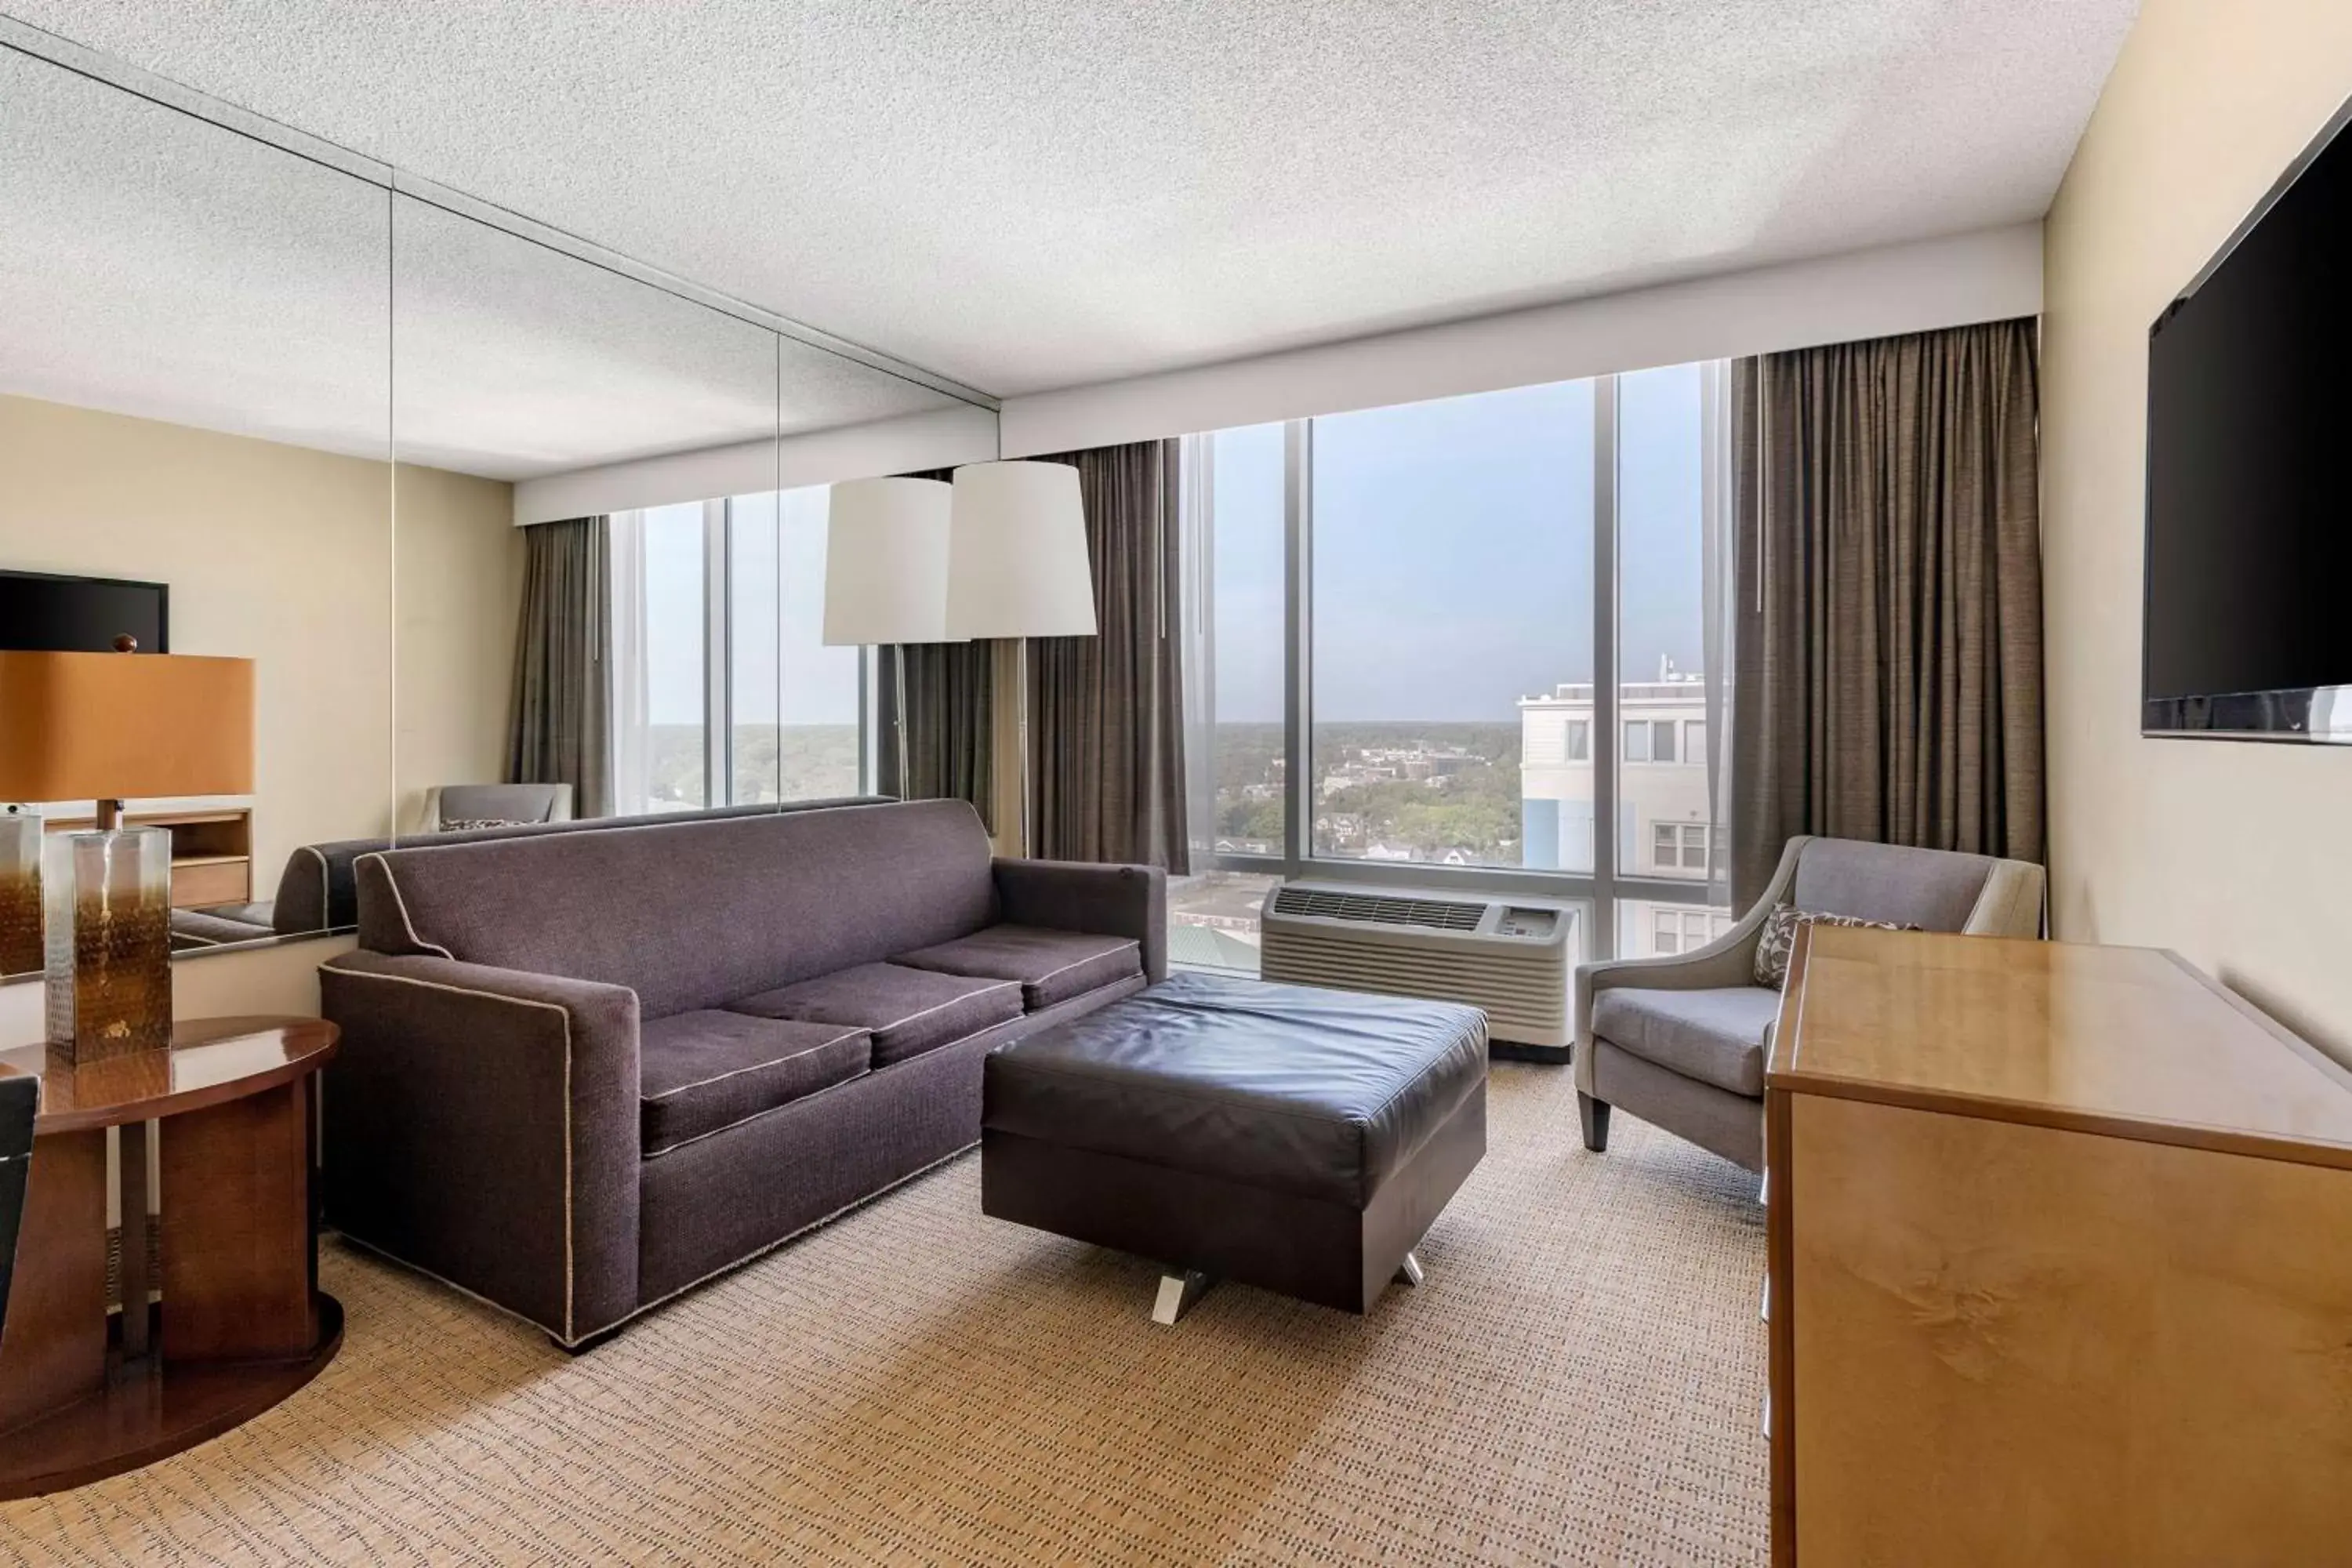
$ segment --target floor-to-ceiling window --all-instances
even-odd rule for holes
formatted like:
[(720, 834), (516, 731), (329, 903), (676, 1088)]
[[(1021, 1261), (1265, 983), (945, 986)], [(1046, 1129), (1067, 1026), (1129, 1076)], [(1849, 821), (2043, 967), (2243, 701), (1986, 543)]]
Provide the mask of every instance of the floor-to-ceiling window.
[(1687, 951), (1726, 924), (1719, 741), (1727, 732), (1727, 641), (1715, 634), (1725, 611), (1723, 367), (1708, 363), (1542, 385), (1206, 434), (1187, 441), (1184, 479), (1195, 874), (1171, 892), (1176, 956), (1247, 968), (1255, 953), (1256, 900), (1276, 877), (1518, 890), (1570, 901), (1579, 957)]
[(814, 487), (618, 513), (613, 518), (615, 809), (620, 814), (845, 795), (864, 788), (864, 661), (861, 650), (821, 644), (828, 490)]

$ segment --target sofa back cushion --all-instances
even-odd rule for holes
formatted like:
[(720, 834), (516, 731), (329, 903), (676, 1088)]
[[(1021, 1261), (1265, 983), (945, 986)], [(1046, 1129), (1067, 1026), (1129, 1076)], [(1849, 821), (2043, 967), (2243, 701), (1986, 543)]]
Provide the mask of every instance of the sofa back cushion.
[(1990, 857), (1825, 837), (1810, 840), (1801, 849), (1789, 901), (1802, 912), (1846, 915), (1870, 921), (1931, 931), (1956, 932), (1963, 929), (1996, 863)]
[(396, 848), (359, 860), (360, 942), (376, 952), (442, 953), (462, 962), (625, 985), (636, 991), (646, 1017), (693, 1010), (966, 934), (996, 921), (991, 845), (974, 810), (963, 801), (929, 801)]
[(351, 926), (357, 920), (354, 864), (360, 858), (404, 845), (417, 846), (578, 831), (594, 831), (642, 825), (677, 825), (684, 821), (770, 815), (851, 805), (881, 804), (893, 798), (881, 795), (858, 795), (696, 809), (691, 812), (610, 816), (402, 836), (397, 841), (381, 837), (301, 846), (290, 855), (277, 890), (273, 927), (280, 933), (305, 933)]

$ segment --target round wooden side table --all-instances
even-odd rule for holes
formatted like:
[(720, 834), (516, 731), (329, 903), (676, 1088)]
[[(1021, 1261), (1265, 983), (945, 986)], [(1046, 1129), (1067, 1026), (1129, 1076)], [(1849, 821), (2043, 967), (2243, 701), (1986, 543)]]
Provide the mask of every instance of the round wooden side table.
[[(237, 1017), (175, 1023), (170, 1047), (76, 1064), (47, 1045), (0, 1051), (0, 1077), (37, 1075), (42, 1085), (14, 1278), (0, 1338), (0, 1499), (39, 1495), (136, 1468), (226, 1431), (281, 1400), (315, 1376), (341, 1348), (341, 1306), (317, 1289), (314, 1161), (318, 1073), (337, 1049), (338, 1029), (321, 1019)], [(120, 1128), (118, 1194), (121, 1313), (109, 1312), (107, 1128)], [(158, 1124), (160, 1278), (152, 1287), (147, 1252), (150, 1123)]]

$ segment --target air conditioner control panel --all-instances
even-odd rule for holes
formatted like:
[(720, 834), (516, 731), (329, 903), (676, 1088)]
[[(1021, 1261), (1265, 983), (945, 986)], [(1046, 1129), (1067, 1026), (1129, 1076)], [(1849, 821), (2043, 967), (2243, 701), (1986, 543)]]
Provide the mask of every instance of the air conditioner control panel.
[(1557, 931), (1562, 912), (1555, 908), (1505, 906), (1495, 928), (1496, 935), (1540, 940), (1549, 939)]

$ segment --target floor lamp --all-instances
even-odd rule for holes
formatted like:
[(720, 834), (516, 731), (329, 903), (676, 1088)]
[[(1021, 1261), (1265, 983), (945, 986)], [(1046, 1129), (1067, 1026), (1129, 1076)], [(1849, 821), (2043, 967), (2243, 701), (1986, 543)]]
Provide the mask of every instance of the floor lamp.
[(911, 763), (908, 736), (905, 644), (944, 642), (951, 492), (946, 481), (907, 478), (877, 478), (835, 483), (829, 493), (823, 640), (825, 646), (890, 645), (895, 658), (893, 732), (897, 748), (898, 794), (906, 795)]
[(963, 466), (955, 470), (946, 597), (946, 632), (952, 638), (1015, 638), (1020, 795), (1018, 852), (1027, 857), (1033, 847), (1027, 638), (1096, 635), (1098, 630), (1079, 478), (1074, 466), (1054, 462), (999, 461)]

